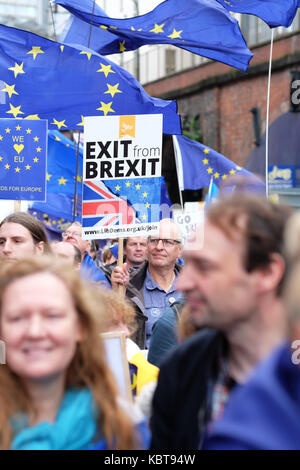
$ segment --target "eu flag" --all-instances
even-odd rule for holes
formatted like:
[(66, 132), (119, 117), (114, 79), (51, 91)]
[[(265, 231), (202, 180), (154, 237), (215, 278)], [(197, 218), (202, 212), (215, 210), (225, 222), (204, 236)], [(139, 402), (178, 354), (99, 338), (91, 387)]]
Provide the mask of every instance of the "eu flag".
[(75, 181), (75, 176), (77, 179), (77, 206), (76, 208), (77, 220), (81, 220), (81, 210), (82, 188), (81, 184), (82, 178), (83, 152), (81, 146), (79, 149), (79, 170), (76, 177), (76, 162), (77, 144), (76, 144), (58, 131), (48, 131), (48, 138), (47, 181), (47, 195), (46, 202), (42, 203), (35, 202), (32, 206), (31, 211), (34, 215), (44, 222), (48, 229), (54, 232), (61, 233), (73, 219), (74, 205)]
[(89, 49), (66, 46), (25, 31), (0, 25), (0, 76), (3, 84), (0, 90), (0, 117), (4, 118), (11, 117), (17, 118), (48, 119), (50, 128), (59, 130), (74, 129), (83, 130), (83, 116), (94, 116), (142, 114), (163, 114), (163, 129), (166, 134), (181, 134), (180, 117), (177, 113), (177, 106), (175, 101), (166, 101), (150, 97), (136, 80), (127, 72), (117, 65)]
[[(47, 138), (47, 120), (37, 121), (33, 120), (11, 119), (7, 117), (7, 119), (0, 119), (0, 199), (36, 201), (44, 201), (46, 196), (46, 184), (45, 180), (46, 172)], [(7, 83), (5, 83), (5, 90), (8, 94), (11, 89)]]
[(233, 18), (227, 10), (215, 0), (190, 0), (186, 2), (179, 0), (167, 0), (145, 15), (126, 19), (116, 19), (107, 17), (102, 10), (98, 10), (93, 0), (54, 0), (83, 21), (94, 24), (90, 37), (90, 25), (85, 26), (79, 22), (74, 22), (65, 37), (64, 42), (69, 43), (79, 43), (87, 45), (90, 38), (89, 47), (104, 55), (136, 49), (144, 44), (171, 44), (182, 48), (196, 54), (216, 60), (245, 71), (252, 56), (241, 33), (237, 20)]
[(217, 0), (228, 10), (234, 12), (254, 15), (260, 18), (268, 24), (271, 28), (280, 26), (289, 27), (291, 24), (297, 12), (298, 4), (298, 0), (229, 0), (231, 1), (223, 0)]
[[(48, 136), (48, 154), (47, 177), (47, 193), (63, 194), (74, 195), (75, 184), (76, 166), (77, 161), (76, 157), (77, 149), (77, 144), (69, 139), (58, 131), (49, 131)], [(79, 167), (76, 178), (77, 180), (78, 193), (82, 192), (81, 184), (82, 180), (83, 154), (83, 150), (80, 146), (78, 150), (79, 152)]]
[(210, 185), (211, 179), (218, 187), (233, 175), (243, 175), (249, 177), (249, 186), (256, 186), (258, 191), (264, 191), (264, 183), (258, 178), (221, 154), (210, 148), (198, 142), (192, 140), (184, 136), (174, 136), (174, 148), (177, 165), (178, 175), (178, 181), (180, 190), (197, 190)]

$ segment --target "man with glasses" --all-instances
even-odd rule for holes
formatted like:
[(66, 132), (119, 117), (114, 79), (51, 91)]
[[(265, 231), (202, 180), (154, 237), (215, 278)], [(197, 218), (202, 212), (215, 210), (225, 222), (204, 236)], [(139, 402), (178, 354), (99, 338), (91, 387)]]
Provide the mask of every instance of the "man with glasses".
[[(133, 337), (136, 342), (142, 349), (149, 347), (152, 330), (154, 324), (168, 307), (180, 297), (180, 293), (175, 290), (175, 281), (180, 269), (177, 259), (180, 258), (182, 249), (180, 228), (170, 219), (163, 219), (160, 223), (160, 228), (158, 236), (150, 236), (147, 241), (147, 252), (148, 260), (132, 277), (127, 285), (126, 294), (135, 305), (136, 311), (137, 330)], [(112, 286), (121, 285), (126, 286), (126, 275), (116, 268), (112, 275)]]
[(91, 245), (91, 241), (82, 239), (82, 227), (80, 223), (74, 222), (62, 235), (63, 241), (71, 244), (79, 249), (81, 253), (81, 257), (80, 276), (85, 280), (89, 282), (95, 282), (106, 287), (111, 287), (106, 277), (100, 268), (98, 268), (96, 264), (89, 254), (90, 249)]

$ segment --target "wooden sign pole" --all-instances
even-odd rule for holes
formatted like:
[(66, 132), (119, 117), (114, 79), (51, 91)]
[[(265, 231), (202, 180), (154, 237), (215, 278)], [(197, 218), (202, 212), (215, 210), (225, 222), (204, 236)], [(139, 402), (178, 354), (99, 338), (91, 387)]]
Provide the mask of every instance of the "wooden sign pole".
[[(123, 268), (123, 238), (119, 238), (118, 241), (118, 267)], [(124, 296), (125, 291), (124, 287), (121, 285), (119, 285), (119, 289), (118, 290), (119, 294), (123, 294)]]
[(14, 212), (18, 212), (21, 211), (21, 201), (19, 200), (15, 200), (14, 203)]

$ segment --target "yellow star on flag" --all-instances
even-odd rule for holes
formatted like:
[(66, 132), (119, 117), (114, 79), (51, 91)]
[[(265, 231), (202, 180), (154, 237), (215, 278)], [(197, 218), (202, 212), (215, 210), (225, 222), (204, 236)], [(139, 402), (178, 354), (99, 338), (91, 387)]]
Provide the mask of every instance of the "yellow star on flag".
[(49, 181), (50, 181), (52, 175), (51, 175), (48, 173), (46, 173), (46, 180)]
[(38, 54), (44, 53), (45, 52), (41, 50), (40, 46), (33, 46), (32, 49), (26, 54), (31, 54), (33, 55), (33, 59), (35, 60)]
[(19, 124), (17, 127), (16, 125), (16, 130), (20, 131), (21, 130), (21, 126)]
[(14, 73), (15, 78), (16, 78), (18, 74), (23, 74), (25, 73), (23, 69), (24, 62), (23, 64), (23, 61), (20, 65), (16, 63), (15, 62), (15, 66), (13, 67), (8, 68), (8, 70), (12, 70)]
[(217, 179), (218, 179), (220, 175), (217, 171), (214, 175), (214, 178)]
[(144, 192), (143, 195), (143, 197), (147, 197), (148, 195), (148, 193)]
[(131, 185), (131, 183), (130, 182), (126, 182), (126, 187), (130, 187)]
[(34, 158), (33, 159), (34, 163), (37, 163), (39, 159), (36, 157)]
[(203, 162), (205, 165), (209, 163), (208, 159), (204, 158), (206, 159), (203, 159)]
[(34, 141), (36, 142), (39, 141), (39, 137), (35, 136), (37, 137), (34, 137)]
[(37, 147), (36, 150), (39, 154), (40, 153), (42, 149), (39, 147)]
[(204, 152), (205, 154), (209, 154), (209, 152), (210, 150), (206, 148), (205, 147)]
[(3, 159), (2, 155), (1, 157), (0, 155), (0, 161), (4, 160)]
[(15, 170), (15, 172), (19, 173), (20, 172), (20, 168), (18, 167), (16, 167)]
[(57, 121), (54, 117), (53, 119), (53, 122), (51, 124), (57, 125), (57, 126), (60, 131), (61, 127), (68, 127), (65, 124), (65, 120), (61, 121)]
[(106, 75), (104, 76), (107, 77), (109, 73), (116, 73), (112, 70), (111, 69), (111, 65), (105, 65), (101, 63), (100, 62), (101, 67), (102, 68), (96, 71), (98, 72), (102, 72)]
[(143, 220), (147, 220), (147, 216), (144, 214), (142, 217)]
[(121, 188), (118, 184), (115, 188), (116, 191), (120, 191)]
[(80, 126), (84, 126), (84, 117), (85, 116), (81, 115), (81, 122), (76, 125)]
[(103, 111), (103, 112), (105, 116), (109, 113), (107, 112), (116, 112), (111, 108), (112, 102), (108, 103), (105, 103), (101, 101), (100, 104), (101, 102), (101, 106), (100, 108), (96, 108), (98, 109), (96, 110)]
[(239, 166), (236, 166), (236, 169), (240, 171), (241, 170), (243, 169)]
[(119, 43), (120, 47), (120, 52), (125, 52), (126, 50), (125, 44), (125, 40)]
[(232, 170), (231, 169), (229, 173), (232, 175), (233, 175), (237, 172), (233, 169)]
[(162, 29), (165, 23), (164, 23), (160, 25), (159, 25), (155, 23), (155, 27), (151, 30), (149, 31), (157, 34), (159, 33), (163, 33), (164, 32), (163, 29)]
[(149, 203), (145, 203), (147, 204), (145, 205), (147, 209), (150, 208), (150, 204)]
[(61, 52), (65, 51), (64, 50), (64, 45), (60, 45)]
[(173, 29), (173, 33), (167, 37), (170, 37), (172, 39), (181, 38), (182, 29), (181, 31), (176, 31), (176, 29)]
[(11, 129), (10, 128), (6, 128), (5, 131), (6, 133), (10, 133), (11, 131)]
[(10, 103), (9, 102), (10, 106), (10, 110), (8, 111), (6, 111), (6, 113), (10, 114), (14, 114), (13, 115), (15, 119), (18, 115), (19, 114), (24, 114), (21, 110), (20, 112), (21, 105), (17, 107), (15, 107)]
[(108, 26), (104, 25), (100, 25), (99, 28), (106, 30), (108, 29)]
[(225, 174), (223, 175), (222, 176), (223, 181), (224, 180), (227, 179), (227, 175)]
[[(82, 182), (82, 177), (81, 177), (78, 175), (77, 174), (76, 181), (80, 183)], [(75, 176), (72, 177), (75, 179)]]
[(39, 114), (34, 114), (36, 115), (31, 115), (25, 116), (27, 117), (23, 119), (37, 120), (40, 120), (39, 116), (37, 115)]
[(213, 169), (212, 168), (208, 168), (207, 171), (209, 174), (213, 173)]
[(141, 187), (141, 185), (139, 184), (138, 185), (137, 183), (136, 188), (138, 191)]
[(85, 54), (86, 56), (87, 54), (88, 60), (90, 60), (92, 53), (90, 52), (85, 51), (81, 51), (80, 54), (81, 55)]
[(111, 95), (113, 98), (116, 93), (122, 93), (122, 91), (118, 89), (119, 83), (117, 83), (117, 84), (113, 86), (109, 84), (107, 84), (108, 90), (103, 93), (105, 94), (111, 94)]
[(0, 141), (4, 140), (3, 139), (3, 136), (1, 134), (0, 136)]
[(32, 130), (29, 128), (27, 129), (26, 130), (26, 134), (31, 134)]
[(5, 167), (5, 169), (10, 169), (10, 165), (8, 164), (6, 164)]
[(30, 165), (26, 165), (25, 169), (28, 170), (32, 169), (31, 168), (31, 166)]
[(59, 179), (58, 180), (59, 185), (66, 185), (67, 180), (62, 177)]
[(10, 99), (13, 94), (19, 95), (18, 94), (15, 90), (14, 87), (15, 89), (15, 84), (13, 85), (8, 85), (8, 84), (4, 82), (5, 86), (5, 88), (0, 91), (7, 92), (9, 96)]

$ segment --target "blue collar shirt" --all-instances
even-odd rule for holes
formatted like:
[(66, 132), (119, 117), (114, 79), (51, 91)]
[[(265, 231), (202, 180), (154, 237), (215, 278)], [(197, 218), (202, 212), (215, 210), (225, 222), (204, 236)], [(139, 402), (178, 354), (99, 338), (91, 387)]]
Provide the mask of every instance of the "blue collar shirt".
[[(143, 289), (143, 293), (145, 308), (145, 315), (149, 318), (146, 322), (146, 348), (149, 348), (153, 325), (162, 315), (166, 309), (181, 297), (181, 293), (175, 290), (176, 276), (170, 288), (167, 292), (156, 283), (152, 278), (150, 274), (149, 270), (147, 270), (146, 277), (144, 283)], [(175, 271), (175, 275), (178, 275), (177, 271)]]

